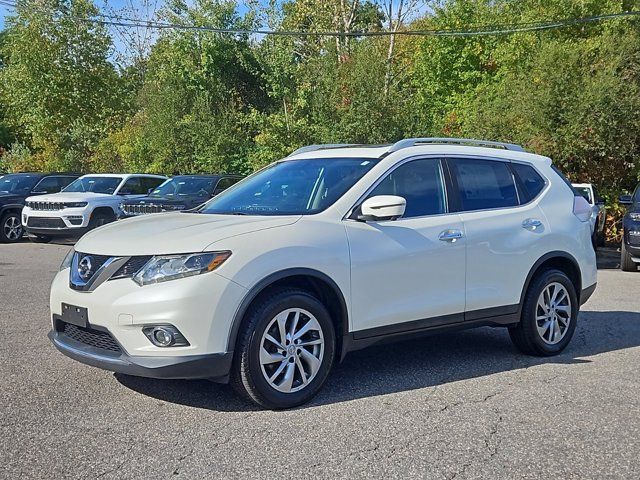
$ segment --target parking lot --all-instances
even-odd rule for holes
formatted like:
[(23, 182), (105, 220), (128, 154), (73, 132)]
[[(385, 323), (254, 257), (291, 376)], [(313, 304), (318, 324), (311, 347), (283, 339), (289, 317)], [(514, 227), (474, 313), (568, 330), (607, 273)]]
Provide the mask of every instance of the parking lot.
[(559, 357), (542, 359), (523, 356), (513, 349), (506, 330), (486, 328), (375, 348), (350, 354), (332, 373), (323, 391), (309, 405), (290, 411), (261, 411), (238, 399), (229, 387), (204, 381), (161, 381), (117, 375), (72, 361), (56, 351), (45, 336), (49, 329), (48, 286), (69, 246), (22, 243), (0, 246), (0, 326), (4, 337), (0, 344), (0, 454), (4, 478), (230, 478), (361, 477), (487, 478), (640, 478), (640, 379), (640, 273), (624, 273), (615, 268), (620, 255), (610, 248), (601, 254), (598, 290), (583, 308), (576, 334), (569, 348)]

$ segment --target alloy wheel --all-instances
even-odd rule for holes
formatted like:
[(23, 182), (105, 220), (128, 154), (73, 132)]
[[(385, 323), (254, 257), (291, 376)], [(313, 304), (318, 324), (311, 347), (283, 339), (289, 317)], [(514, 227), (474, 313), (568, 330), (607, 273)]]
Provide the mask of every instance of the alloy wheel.
[(563, 339), (567, 332), (571, 319), (572, 309), (570, 296), (566, 288), (560, 282), (554, 282), (547, 285), (541, 293), (536, 304), (536, 324), (538, 333), (544, 342), (550, 345), (555, 345)]
[(22, 235), (22, 226), (18, 217), (14, 216), (8, 216), (5, 221), (3, 227), (4, 234), (6, 238), (12, 241), (18, 240)]
[(314, 380), (323, 361), (325, 341), (321, 326), (317, 319), (308, 311), (298, 308), (292, 308), (283, 311), (276, 315), (269, 323), (262, 336), (260, 343), (260, 363), (263, 376), (271, 387), (283, 393), (291, 393), (302, 390)]

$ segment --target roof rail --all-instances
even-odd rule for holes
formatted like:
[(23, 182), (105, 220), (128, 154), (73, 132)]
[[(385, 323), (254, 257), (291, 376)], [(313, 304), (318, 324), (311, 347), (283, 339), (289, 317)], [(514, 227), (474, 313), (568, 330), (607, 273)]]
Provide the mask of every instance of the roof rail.
[(483, 146), (495, 148), (501, 148), (507, 150), (524, 152), (525, 151), (523, 147), (519, 145), (508, 143), (472, 139), (456, 138), (448, 138), (427, 137), (423, 138), (412, 138), (401, 140), (391, 146), (387, 153), (392, 153), (399, 150), (422, 144), (451, 144), (466, 145)]
[(299, 154), (313, 151), (329, 149), (338, 148), (350, 147), (354, 147), (361, 146), (360, 144), (312, 144), (314, 145), (309, 145), (299, 148), (287, 156), (290, 157)]

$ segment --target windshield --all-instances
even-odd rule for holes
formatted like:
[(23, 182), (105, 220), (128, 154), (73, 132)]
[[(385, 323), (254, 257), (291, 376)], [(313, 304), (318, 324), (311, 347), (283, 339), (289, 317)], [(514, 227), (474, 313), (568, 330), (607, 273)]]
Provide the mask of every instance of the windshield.
[(591, 204), (593, 204), (594, 203), (591, 196), (591, 189), (587, 187), (584, 187), (574, 186), (574, 189), (582, 196)]
[(374, 166), (378, 159), (352, 158), (326, 158), (282, 161), (271, 165), (246, 179), (220, 194), (205, 205), (199, 212), (214, 214), (281, 215), (296, 215), (317, 213), (329, 207)]
[(62, 192), (88, 192), (106, 194), (113, 194), (123, 178), (118, 177), (86, 176), (77, 179), (66, 187)]
[(0, 177), (0, 192), (4, 193), (25, 194), (29, 193), (37, 183), (40, 178), (39, 176), (31, 175), (21, 175), (9, 174)]
[(149, 196), (156, 197), (168, 197), (195, 196), (210, 197), (217, 181), (217, 178), (187, 177), (180, 176), (169, 179), (152, 192)]

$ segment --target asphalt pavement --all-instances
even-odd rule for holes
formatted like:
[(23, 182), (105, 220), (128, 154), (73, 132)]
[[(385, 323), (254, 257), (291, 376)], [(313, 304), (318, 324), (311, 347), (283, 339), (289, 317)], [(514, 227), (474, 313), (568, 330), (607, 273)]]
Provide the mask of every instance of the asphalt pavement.
[(74, 362), (56, 351), (46, 337), (50, 327), (48, 303), (49, 284), (69, 246), (32, 244), (0, 245), (0, 478), (332, 478), (578, 478), (583, 479), (640, 478), (640, 273), (625, 273), (615, 268), (620, 255), (610, 248), (601, 254), (598, 289), (581, 312), (576, 334), (568, 349), (559, 357), (540, 359), (516, 353), (505, 329), (482, 328), (353, 352), (333, 371), (321, 393), (309, 404), (291, 411), (262, 411), (238, 399), (229, 386), (202, 381), (162, 381), (118, 375)]

